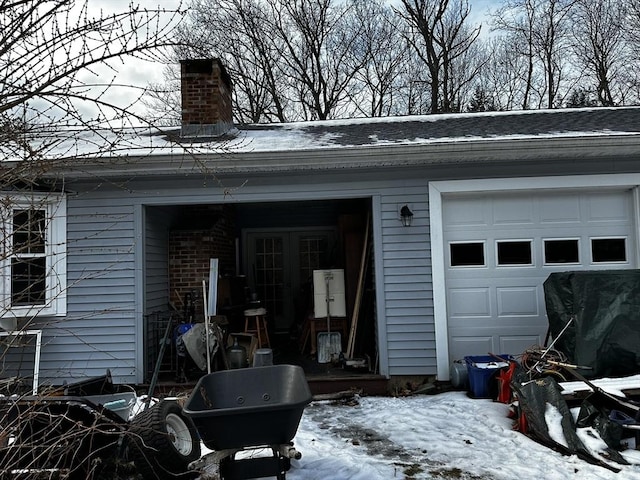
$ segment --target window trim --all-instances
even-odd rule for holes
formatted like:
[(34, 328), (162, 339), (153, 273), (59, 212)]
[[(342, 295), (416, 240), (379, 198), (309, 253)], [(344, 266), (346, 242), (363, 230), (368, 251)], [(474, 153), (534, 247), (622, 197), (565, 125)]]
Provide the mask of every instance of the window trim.
[[(530, 238), (510, 238), (506, 239), (495, 239), (495, 264), (496, 268), (514, 268), (521, 267), (519, 268), (534, 267), (536, 262), (534, 247), (534, 240)], [(499, 243), (529, 243), (530, 263), (499, 263)]]
[[(629, 265), (629, 237), (625, 235), (613, 235), (611, 236), (597, 236), (589, 237), (589, 259), (591, 265)], [(625, 261), (595, 261), (593, 253), (593, 240), (624, 240), (625, 254)]]
[[(548, 237), (541, 239), (542, 243), (542, 262), (543, 266), (548, 266), (553, 267), (571, 265), (582, 265), (581, 238), (579, 237)], [(576, 262), (547, 262), (546, 247), (547, 242), (556, 242), (558, 241), (575, 241), (577, 246), (577, 250), (578, 258)]]
[(66, 258), (67, 233), (66, 224), (66, 196), (58, 194), (49, 194), (25, 196), (10, 193), (3, 195), (5, 202), (0, 211), (0, 229), (3, 233), (0, 241), (4, 252), (10, 252), (13, 228), (13, 211), (18, 209), (27, 210), (36, 209), (45, 210), (46, 223), (45, 246), (45, 256), (47, 265), (46, 290), (44, 305), (29, 305), (11, 306), (11, 259), (16, 258), (12, 254), (6, 255), (6, 259), (0, 259), (0, 269), (4, 272), (0, 284), (0, 319), (16, 319), (28, 317), (55, 316), (66, 316), (67, 263)]
[[(487, 268), (488, 265), (487, 260), (487, 240), (466, 240), (462, 241), (448, 241), (448, 260), (449, 268), (453, 269), (472, 268)], [(483, 264), (453, 265), (451, 253), (451, 245), (455, 245), (466, 244), (482, 244)]]

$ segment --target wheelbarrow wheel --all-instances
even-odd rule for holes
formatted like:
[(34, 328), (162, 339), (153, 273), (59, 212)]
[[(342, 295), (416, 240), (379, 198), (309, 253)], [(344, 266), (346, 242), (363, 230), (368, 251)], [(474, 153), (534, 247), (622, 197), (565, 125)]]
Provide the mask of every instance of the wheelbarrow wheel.
[(200, 441), (195, 427), (191, 419), (184, 414), (179, 404), (174, 400), (164, 400), (156, 405), (135, 416), (130, 426), (130, 455), (139, 474), (145, 479), (194, 478), (198, 472), (188, 472), (188, 464), (201, 456)]

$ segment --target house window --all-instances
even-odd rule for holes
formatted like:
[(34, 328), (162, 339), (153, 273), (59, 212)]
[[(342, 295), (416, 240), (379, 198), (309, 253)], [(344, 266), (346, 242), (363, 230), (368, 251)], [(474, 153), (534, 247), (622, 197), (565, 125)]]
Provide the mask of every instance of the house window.
[(31, 305), (44, 305), (46, 298), (46, 253), (45, 248), (46, 212), (42, 209), (12, 209), (13, 220), (12, 241), (11, 276), (11, 302), (12, 306)]
[(544, 240), (544, 256), (545, 264), (556, 264), (579, 263), (579, 244), (578, 239), (552, 239), (548, 240)]
[(498, 241), (496, 246), (497, 248), (497, 263), (499, 266), (514, 265), (520, 266), (525, 265), (532, 265), (532, 254), (531, 241), (525, 240), (518, 240), (516, 241)]
[(592, 263), (622, 263), (627, 261), (626, 248), (626, 238), (592, 238), (591, 243)]
[(0, 284), (0, 318), (44, 315), (63, 315), (66, 309), (64, 286), (66, 282), (66, 204), (64, 199), (46, 197), (27, 200), (8, 196), (3, 199), (5, 206), (2, 210), (2, 236), (3, 254), (0, 260), (3, 280)]
[(464, 243), (450, 243), (450, 258), (451, 266), (454, 267), (485, 266), (484, 242), (466, 242)]

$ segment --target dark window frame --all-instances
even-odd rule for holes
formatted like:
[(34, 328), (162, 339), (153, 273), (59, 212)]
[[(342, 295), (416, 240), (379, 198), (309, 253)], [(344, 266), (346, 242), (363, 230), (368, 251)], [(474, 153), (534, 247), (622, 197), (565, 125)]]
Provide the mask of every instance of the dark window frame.
[[(543, 265), (547, 266), (560, 265), (578, 265), (581, 263), (580, 256), (580, 237), (568, 237), (566, 238), (546, 238), (542, 239), (543, 261)], [(572, 258), (565, 261), (556, 260), (552, 261), (549, 260), (549, 253), (553, 254), (555, 258), (559, 258), (561, 254), (563, 254), (560, 243), (566, 244), (564, 248), (565, 250), (564, 254), (566, 257), (566, 245), (570, 244), (575, 244), (575, 259)], [(555, 251), (549, 252), (548, 245), (554, 244), (555, 243), (557, 247)]]
[[(449, 247), (449, 268), (482, 268), (487, 266), (486, 249), (486, 240), (479, 240), (477, 241), (451, 241), (448, 243)], [(477, 261), (465, 261), (463, 260), (454, 262), (454, 247), (465, 246), (469, 247), (474, 246), (481, 246), (482, 263), (478, 263)], [(464, 257), (468, 257), (469, 255), (474, 253), (467, 249), (466, 253), (461, 251), (458, 253)]]
[[(496, 267), (530, 267), (535, 265), (535, 261), (533, 247), (533, 239), (503, 239), (499, 240), (496, 240)], [(512, 262), (501, 262), (501, 245), (507, 245), (510, 244), (528, 244), (528, 262), (510, 261)], [(504, 253), (508, 255), (508, 252)]]
[[(590, 259), (592, 264), (625, 264), (629, 262), (628, 241), (627, 243), (628, 237), (624, 236), (608, 236), (604, 237), (601, 236), (597, 237), (590, 237)], [(605, 242), (608, 241), (623, 241), (623, 249), (624, 259), (614, 259), (596, 260), (596, 250), (594, 247), (594, 242)]]

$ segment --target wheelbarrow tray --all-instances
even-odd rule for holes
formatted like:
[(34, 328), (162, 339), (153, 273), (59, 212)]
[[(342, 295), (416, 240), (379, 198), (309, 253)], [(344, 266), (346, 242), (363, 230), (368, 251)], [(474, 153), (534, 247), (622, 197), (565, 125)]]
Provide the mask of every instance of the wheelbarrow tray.
[(200, 378), (183, 408), (184, 412), (192, 419), (201, 438), (206, 447), (213, 450), (237, 449), (249, 447), (286, 444), (294, 438), (305, 407), (311, 402), (312, 396), (302, 368), (294, 365), (273, 365), (214, 372)]

